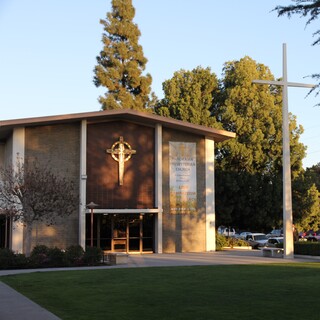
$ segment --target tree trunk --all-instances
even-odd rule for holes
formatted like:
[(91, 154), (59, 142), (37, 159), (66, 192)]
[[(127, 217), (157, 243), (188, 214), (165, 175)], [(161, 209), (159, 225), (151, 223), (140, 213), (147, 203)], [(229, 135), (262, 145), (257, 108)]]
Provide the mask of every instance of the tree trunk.
[(25, 241), (25, 253), (26, 257), (29, 257), (31, 253), (32, 234), (32, 223), (28, 223), (26, 224)]

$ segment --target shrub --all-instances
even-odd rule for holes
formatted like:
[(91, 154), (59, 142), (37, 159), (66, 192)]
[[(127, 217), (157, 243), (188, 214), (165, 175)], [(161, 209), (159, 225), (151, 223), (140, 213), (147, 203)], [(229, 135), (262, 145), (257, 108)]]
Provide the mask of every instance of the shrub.
[(244, 240), (232, 237), (227, 237), (218, 233), (216, 235), (216, 250), (222, 250), (223, 247), (230, 247), (232, 248), (237, 246), (238, 247), (249, 246), (248, 242)]
[(66, 250), (65, 254), (66, 256), (66, 262), (68, 266), (79, 266), (83, 265), (83, 261), (84, 251), (81, 245), (74, 245), (73, 246), (69, 246)]
[(47, 258), (48, 256), (48, 261), (47, 266), (54, 267), (61, 267), (66, 265), (65, 252), (60, 249), (56, 247), (52, 248), (49, 248), (48, 251)]
[(303, 255), (320, 256), (320, 242), (296, 242), (294, 245), (294, 253), (297, 254)]
[(28, 260), (25, 256), (24, 254), (16, 254), (11, 250), (7, 248), (1, 248), (0, 251), (0, 269), (16, 269), (27, 268), (28, 266)]
[(56, 247), (50, 248), (44, 245), (39, 245), (35, 247), (34, 247), (32, 251), (29, 259), (30, 263), (30, 267), (36, 268), (51, 267), (59, 267), (66, 266), (66, 262), (65, 255), (64, 251)]
[(228, 246), (233, 247), (241, 247), (250, 246), (247, 241), (243, 240), (244, 239), (233, 238), (229, 238), (227, 239), (228, 241)]
[(15, 254), (14, 253), (12, 250), (5, 248), (1, 248), (0, 251), (0, 269), (5, 269), (12, 268), (14, 265)]
[(43, 245), (37, 245), (39, 246), (35, 246), (32, 251), (29, 258), (30, 264), (30, 266), (35, 268), (42, 267), (47, 267), (49, 264), (49, 260), (48, 256), (49, 252), (49, 248), (47, 246)]
[(30, 267), (29, 266), (29, 259), (23, 254), (17, 253), (19, 254), (15, 254), (14, 265), (13, 267), (18, 269), (22, 269)]
[(50, 248), (44, 245), (37, 245), (33, 249), (28, 259), (24, 254), (15, 254), (11, 249), (0, 248), (0, 269), (23, 268), (34, 268), (78, 266), (89, 265), (97, 265), (101, 264), (103, 253), (101, 249), (96, 247), (87, 247), (86, 251), (84, 252), (83, 248), (79, 245), (70, 246), (64, 251), (56, 247)]
[(83, 256), (83, 260), (86, 265), (97, 265), (101, 263), (103, 255), (101, 248), (93, 247), (86, 247), (86, 251), (85, 251)]
[(224, 236), (218, 233), (216, 235), (216, 250), (222, 250), (222, 248), (227, 246), (228, 244), (227, 238)]

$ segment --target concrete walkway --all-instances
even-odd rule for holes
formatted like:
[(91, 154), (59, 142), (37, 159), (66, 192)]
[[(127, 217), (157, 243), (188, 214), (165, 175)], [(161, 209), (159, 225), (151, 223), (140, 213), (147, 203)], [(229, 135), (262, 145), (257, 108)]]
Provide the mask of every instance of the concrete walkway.
[(320, 257), (315, 257), (297, 256), (293, 259), (272, 258), (262, 257), (261, 251), (253, 250), (228, 250), (224, 251), (207, 253), (192, 253), (160, 254), (129, 255), (128, 260), (128, 264), (111, 266), (95, 267), (69, 268), (61, 268), (10, 270), (0, 270), (0, 320), (59, 320), (59, 318), (1, 282), (1, 276), (25, 273), (58, 271), (79, 270), (90, 270), (99, 269), (122, 268), (153, 267), (178, 266), (215, 265), (231, 265), (248, 264), (293, 263), (316, 262), (320, 262)]

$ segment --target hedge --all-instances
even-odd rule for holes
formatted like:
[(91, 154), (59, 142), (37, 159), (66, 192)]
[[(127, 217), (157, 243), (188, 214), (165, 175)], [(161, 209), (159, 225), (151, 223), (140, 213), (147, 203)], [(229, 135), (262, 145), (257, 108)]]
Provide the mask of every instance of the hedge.
[(294, 243), (294, 252), (295, 254), (304, 255), (316, 256), (320, 256), (320, 242), (298, 242)]
[(68, 247), (66, 250), (62, 250), (56, 247), (50, 248), (44, 245), (39, 245), (34, 247), (29, 257), (27, 257), (23, 254), (15, 254), (12, 250), (5, 248), (0, 248), (0, 269), (18, 269), (37, 268), (60, 267), (85, 266), (92, 265), (97, 265), (101, 264), (102, 258), (102, 249), (94, 247), (88, 247), (85, 252), (82, 247), (77, 245)]

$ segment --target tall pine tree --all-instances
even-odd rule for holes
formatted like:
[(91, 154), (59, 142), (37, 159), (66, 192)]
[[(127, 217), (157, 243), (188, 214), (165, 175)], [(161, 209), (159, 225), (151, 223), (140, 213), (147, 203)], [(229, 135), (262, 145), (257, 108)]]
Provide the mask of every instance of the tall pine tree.
[(151, 110), (152, 103), (150, 97), (152, 78), (150, 74), (143, 75), (147, 61), (144, 56), (142, 47), (137, 43), (141, 34), (137, 25), (133, 21), (135, 14), (135, 10), (132, 4), (132, 0), (112, 0), (112, 12), (107, 13), (107, 19), (99, 21), (104, 27), (104, 31), (102, 39), (103, 45), (103, 49), (97, 59), (97, 64), (94, 70), (94, 84), (98, 87), (102, 86), (107, 88), (105, 95), (98, 97), (102, 110), (119, 109)]

